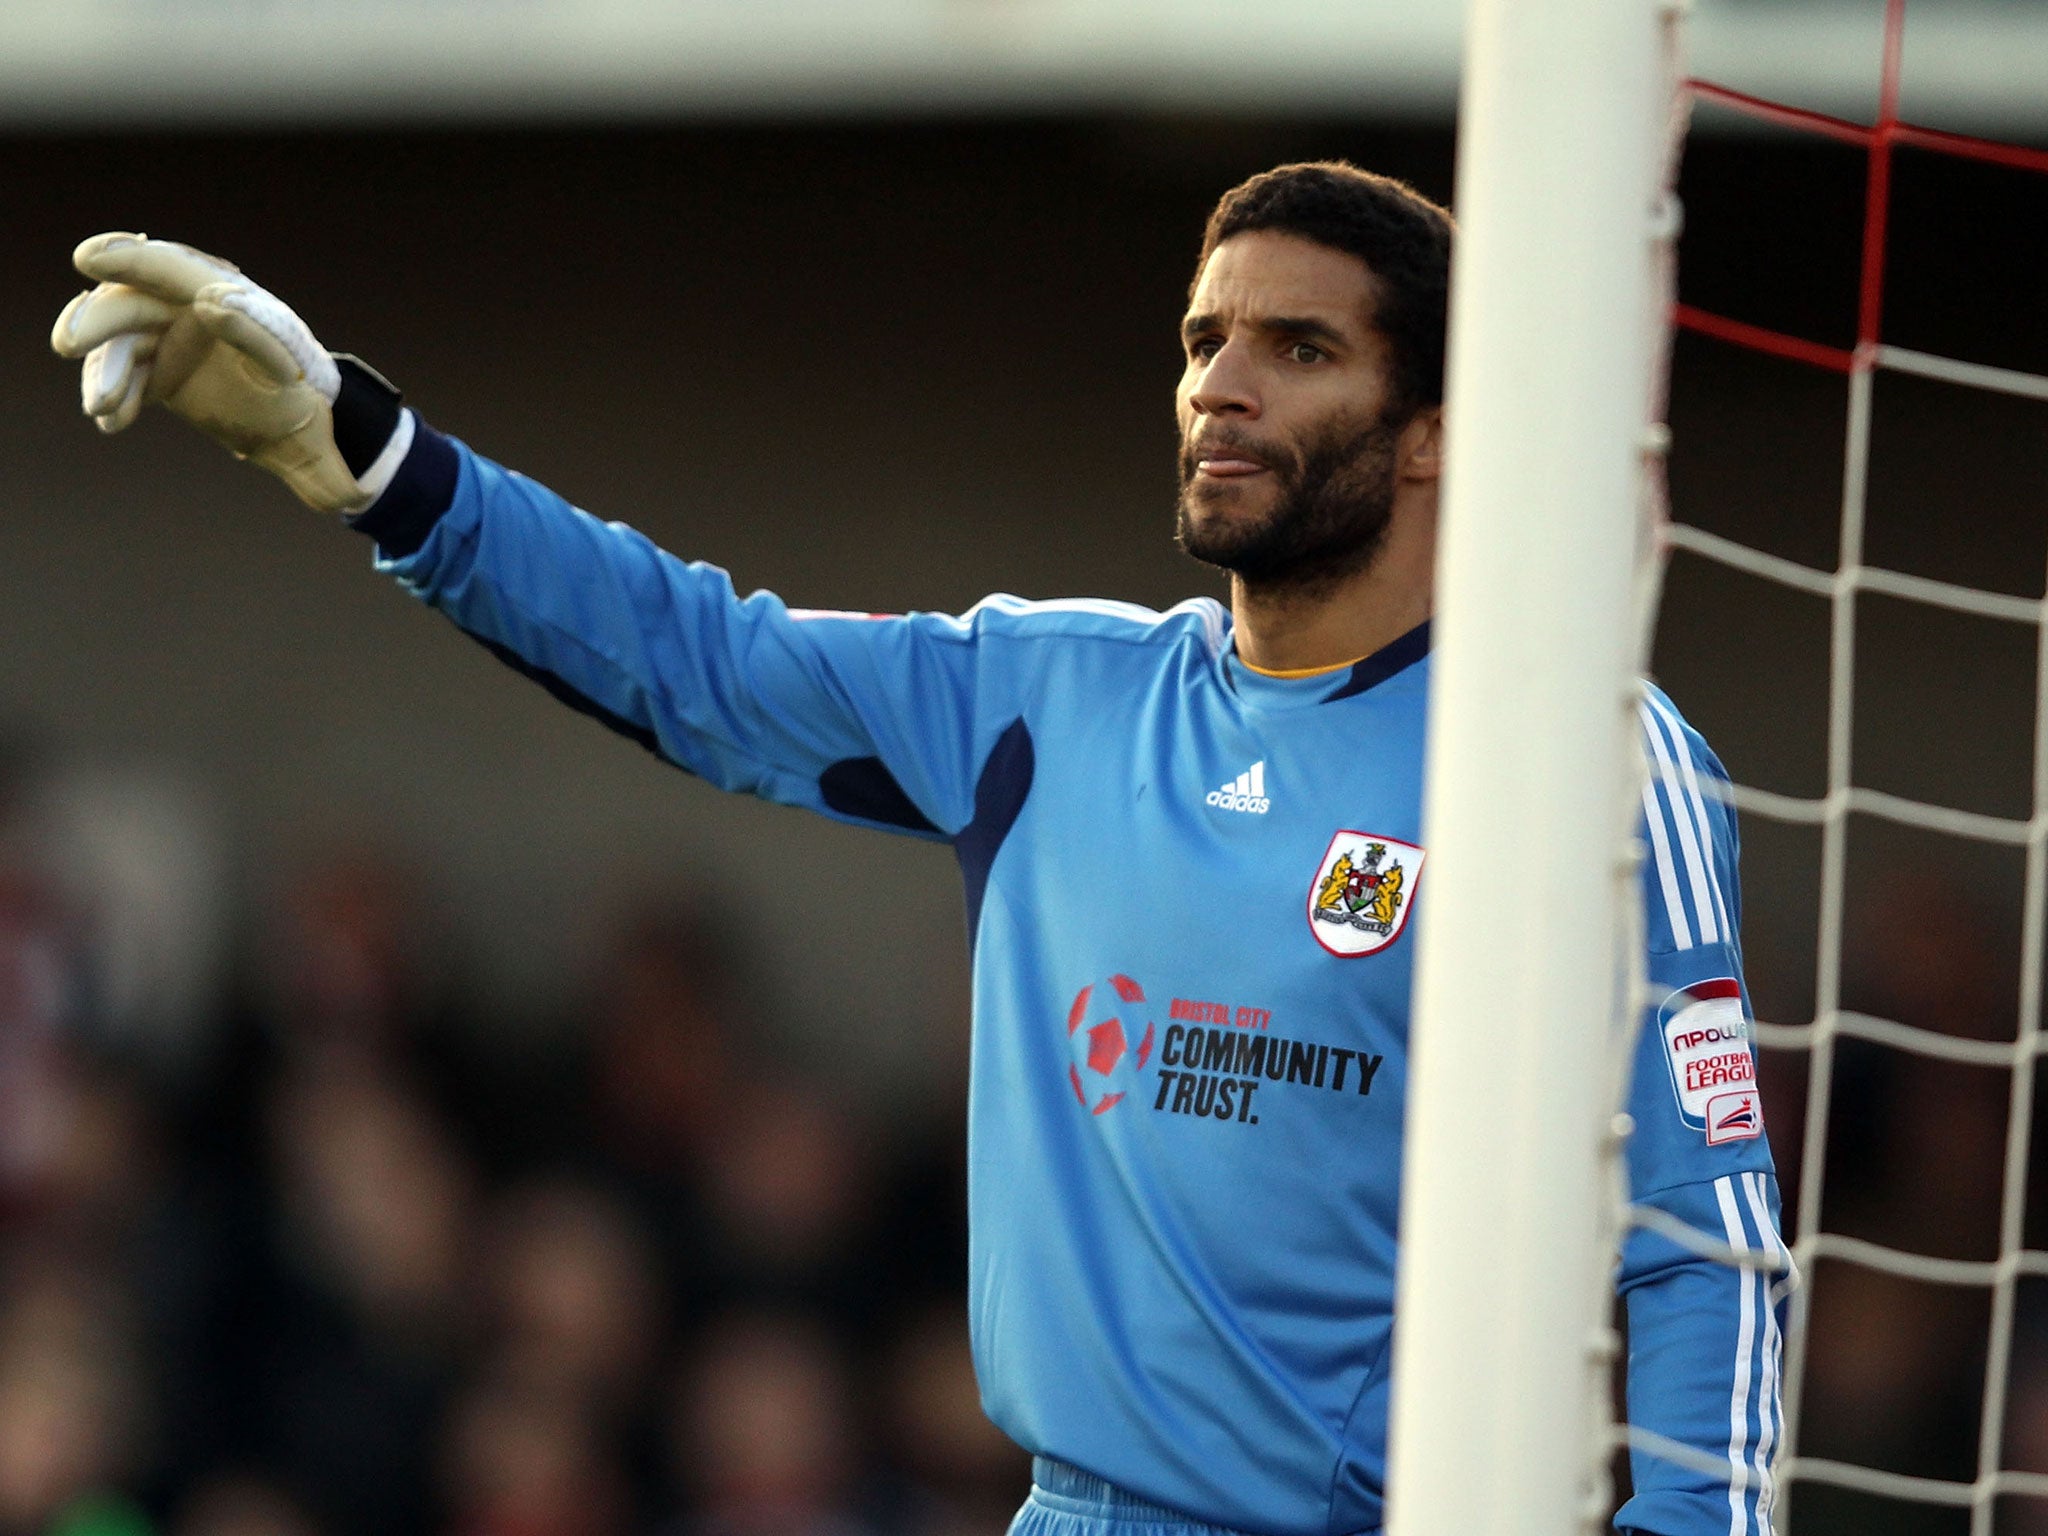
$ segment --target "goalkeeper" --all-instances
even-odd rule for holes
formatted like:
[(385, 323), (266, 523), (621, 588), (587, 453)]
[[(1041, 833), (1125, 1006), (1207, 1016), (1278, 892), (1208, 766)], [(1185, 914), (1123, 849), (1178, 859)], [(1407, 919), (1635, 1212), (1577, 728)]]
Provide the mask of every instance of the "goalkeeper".
[[(169, 242), (106, 234), (79, 247), (77, 267), (97, 283), (58, 318), (55, 349), (84, 361), (84, 409), (111, 432), (157, 400), (374, 541), (376, 566), (549, 690), (696, 776), (863, 826), (950, 843), (962, 869), (974, 966), (970, 1185), (972, 1346), (989, 1416), (1038, 1459), (1018, 1536), (1084, 1536), (1130, 1520), (1281, 1536), (1337, 1536), (1381, 1527), (1414, 913), (1428, 890), (1421, 798), (1451, 220), (1404, 185), (1329, 162), (1278, 168), (1229, 191), (1209, 219), (1183, 329), (1177, 534), (1187, 553), (1229, 573), (1230, 605), (1197, 598), (1163, 613), (1109, 601), (988, 599), (965, 614), (888, 617), (791, 609), (766, 592), (739, 598), (722, 570), (679, 560), (435, 431), (363, 364), (329, 354), (284, 304), (225, 263)], [(1648, 970), (1666, 1001), (1643, 1033), (1632, 1089), (1634, 1198), (1729, 1246), (1777, 1258), (1777, 1191), (1758, 1112), (1741, 985), (1735, 831), (1723, 801), (1700, 788), (1720, 767), (1662, 694), (1645, 688)], [(1769, 1530), (1782, 1286), (1639, 1229), (1624, 1251), (1631, 1419), (1692, 1454), (1637, 1457), (1621, 1528), (1669, 1536), (1733, 1536)]]

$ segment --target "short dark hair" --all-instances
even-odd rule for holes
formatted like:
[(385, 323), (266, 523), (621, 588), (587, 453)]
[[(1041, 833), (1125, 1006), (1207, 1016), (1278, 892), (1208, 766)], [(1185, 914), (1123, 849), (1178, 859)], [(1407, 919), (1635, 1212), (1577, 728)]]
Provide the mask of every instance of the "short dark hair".
[(1377, 298), (1373, 322), (1390, 344), (1393, 376), (1389, 411), (1404, 417), (1442, 403), (1451, 241), (1456, 226), (1448, 211), (1399, 180), (1365, 171), (1343, 160), (1287, 164), (1254, 176), (1223, 195), (1207, 221), (1195, 281), (1220, 243), (1238, 234), (1266, 230), (1293, 234), (1360, 258), (1374, 276)]

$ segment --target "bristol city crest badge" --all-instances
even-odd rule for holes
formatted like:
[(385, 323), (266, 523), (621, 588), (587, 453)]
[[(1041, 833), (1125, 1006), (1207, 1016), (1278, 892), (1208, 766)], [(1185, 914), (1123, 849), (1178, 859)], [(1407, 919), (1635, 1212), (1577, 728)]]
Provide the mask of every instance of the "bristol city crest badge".
[(1307, 909), (1310, 931), (1324, 950), (1341, 957), (1354, 957), (1373, 953), (1396, 941), (1407, 923), (1425, 856), (1425, 850), (1394, 838), (1347, 829), (1334, 836), (1309, 887)]

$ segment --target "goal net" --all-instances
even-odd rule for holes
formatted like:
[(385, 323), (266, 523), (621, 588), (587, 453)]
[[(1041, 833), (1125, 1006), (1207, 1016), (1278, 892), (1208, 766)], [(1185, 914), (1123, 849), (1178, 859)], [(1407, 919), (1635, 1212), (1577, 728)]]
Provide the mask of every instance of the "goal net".
[[(2037, 567), (2018, 592), (1874, 557), (1870, 508), (1886, 386), (1909, 380), (2005, 401), (2048, 402), (2048, 376), (1888, 340), (1885, 305), (1899, 157), (2048, 176), (2048, 153), (1909, 123), (1901, 114), (1907, 0), (1868, 0), (1883, 59), (1870, 121), (1841, 119), (1676, 72), (1677, 4), (1573, 7), (1476, 0), (1465, 76), (1444, 540), (1429, 788), (1433, 901), (1419, 956), (1389, 1495), (1393, 1536), (1462, 1529), (1545, 1536), (1604, 1527), (1618, 1497), (1607, 1472), (1660, 1457), (1728, 1484), (1730, 1533), (2048, 1532), (2048, 1307), (2027, 1308), (2027, 1281), (2048, 1275), (2048, 1247), (2028, 1231), (2048, 876), (2048, 609)], [(1813, 784), (1739, 782), (1698, 788), (1734, 803), (1752, 846), (1776, 829), (1812, 842), (1810, 981), (1751, 1000), (1790, 1253), (1757, 1224), (1705, 1230), (1626, 1200), (1626, 1119), (1609, 1125), (1648, 1010), (1637, 839), (1646, 764), (1628, 729), (1668, 561), (1674, 583), (1709, 568), (1811, 604), (1825, 738)], [(1862, 192), (1850, 336), (1829, 338), (1681, 301), (1671, 287), (1676, 131), (1695, 102), (1855, 155)], [(1706, 344), (1841, 382), (1839, 514), (1831, 551), (1789, 548), (1704, 506), (1662, 504), (1663, 388), (1673, 325)], [(2015, 868), (2009, 925), (2018, 980), (2009, 1004), (1961, 1021), (1881, 1008), (1855, 986), (1858, 893), (1888, 832), (2002, 853)], [(2012, 807), (1991, 808), (1872, 772), (1869, 660), (1904, 625), (1942, 651), (1945, 615), (2022, 634), (2031, 653), (2027, 785)], [(1681, 1444), (1612, 1417), (1606, 1378), (1624, 1344), (1604, 1315), (1618, 1245), (1643, 1228), (1742, 1274), (1744, 1323), (1763, 1343), (1735, 1384), (1725, 1445)], [(1876, 1145), (1872, 1085), (1906, 1064), (1996, 1077), (1996, 1090), (1921, 1099), (1922, 1156), (1992, 1207), (1980, 1253), (1942, 1227), (1942, 1178), (1924, 1179), (1919, 1225), (1869, 1222), (1845, 1195)], [(1576, 487), (1602, 506), (1564, 505), (1552, 453), (1627, 459), (1631, 483)], [(1910, 905), (1891, 913), (1895, 971), (1958, 932), (1915, 921)], [(1578, 605), (1583, 623), (1534, 636), (1528, 593)], [(1511, 503), (1527, 510), (1576, 563), (1563, 572), (1525, 543)], [(1478, 373), (1542, 398), (1545, 444)], [(1517, 911), (1512, 869), (1542, 869), (1551, 912)], [(1745, 933), (1788, 919), (1780, 879), (1749, 906)], [(1959, 653), (1929, 686), (1967, 696), (1984, 682)], [(1570, 196), (1582, 222), (1546, 228), (1528, 200)], [(1608, 885), (1558, 890), (1550, 874), (1574, 857)], [(1516, 823), (1532, 816), (1573, 829), (1569, 851)], [(1592, 146), (1598, 133), (1634, 135), (1635, 153), (1619, 161)], [(1587, 424), (1589, 378), (1615, 409)], [(1548, 674), (1578, 672), (1582, 690), (1567, 701)], [(1505, 51), (1529, 84), (1520, 98), (1497, 59)], [(1575, 766), (1547, 760), (1557, 741), (1576, 741)], [(1578, 1073), (1599, 1082), (1599, 1098), (1560, 1085)], [(1520, 346), (1556, 347), (1548, 374)], [(1783, 680), (1754, 677), (1760, 711)], [(1929, 1445), (1944, 1437), (1969, 1443), (1947, 1460)], [(1503, 141), (1514, 120), (1538, 150)], [(1635, 326), (1633, 348), (1601, 329)], [(1585, 244), (1614, 242), (1605, 268)]]
[[(2048, 378), (1975, 359), (1937, 355), (1888, 340), (1886, 301), (1901, 152), (1913, 152), (1934, 180), (1989, 166), (2023, 177), (2048, 175), (2048, 153), (1903, 121), (1907, 0), (1870, 8), (1884, 41), (1873, 122), (1849, 121), (1697, 79), (1688, 83), (1695, 99), (1781, 131), (1844, 147), (1860, 158), (1863, 189), (1852, 339), (1846, 347), (1681, 302), (1678, 326), (1727, 346), (1842, 379), (1840, 519), (1831, 567), (1698, 526), (1713, 510), (1679, 503), (1662, 541), (1670, 552), (1826, 605), (1825, 746), (1818, 794), (1737, 782), (1731, 795), (1747, 826), (1800, 829), (1818, 842), (1809, 1018), (1756, 1022), (1793, 1256), (1800, 1272), (1785, 1340), (1774, 1529), (1809, 1536), (1840, 1530), (2039, 1531), (2048, 1527), (2047, 1475), (2015, 1466), (2014, 1389), (2028, 1380), (2018, 1353), (2025, 1277), (2048, 1274), (2048, 1253), (2028, 1245), (2028, 1178), (2041, 1021), (2044, 903), (2048, 890), (2048, 643), (2039, 569), (2027, 570), (2022, 594), (1897, 569), (1896, 538), (1873, 560), (1869, 524), (1889, 388), (1919, 380), (1978, 395), (1961, 413), (1989, 413), (1989, 397), (2048, 402)], [(2003, 815), (1954, 793), (1903, 793), (1880, 774), (1859, 710), (1890, 711), (1869, 674), (1886, 654), (1881, 632), (1911, 625), (1939, 652), (1947, 614), (2007, 627), (2032, 655), (2032, 719), (2030, 781)], [(1903, 835), (1916, 842), (1922, 872), (1968, 857), (1961, 849), (2004, 850), (2016, 867), (2010, 912), (1985, 915), (2015, 930), (2018, 978), (2008, 1003), (1954, 998), (1955, 1008), (1881, 1016), (1853, 984), (1859, 941), (1856, 892), (1884, 874), (1910, 879), (1912, 859), (1872, 853)], [(1885, 1080), (1963, 1069), (1972, 1087), (1934, 1097), (1967, 1122), (1934, 1157), (1954, 1157), (1953, 1198), (1929, 1188), (1914, 1222), (1871, 1220), (1846, 1160), (1877, 1156)], [(1964, 697), (1982, 689), (1981, 709), (2020, 713), (1957, 647), (1923, 685)], [(1935, 986), (1955, 976), (1894, 928), (1892, 970)], [(1895, 1400), (1857, 1426), (1855, 1404), (1813, 1399), (1820, 1380)], [(1976, 1253), (1966, 1211), (1941, 1208), (1944, 1197), (1995, 1208)], [(1959, 295), (1992, 313), (2036, 298), (2030, 293)], [(1898, 1338), (1920, 1337), (1942, 1364), (1915, 1371)], [(1984, 510), (1964, 504), (1921, 509), (1923, 517), (1968, 518)], [(1872, 1432), (1875, 1419), (1924, 1426), (1918, 1435)], [(2020, 193), (2048, 212), (2048, 181)], [(1982, 236), (1960, 223), (1943, 237), (1964, 245)], [(1750, 929), (1788, 914), (1751, 906)], [(1952, 1457), (1929, 1443), (1948, 1436), (1970, 1444)], [(1929, 901), (1954, 898), (1931, 874)], [(1982, 442), (1956, 441), (1958, 455), (1986, 452)]]

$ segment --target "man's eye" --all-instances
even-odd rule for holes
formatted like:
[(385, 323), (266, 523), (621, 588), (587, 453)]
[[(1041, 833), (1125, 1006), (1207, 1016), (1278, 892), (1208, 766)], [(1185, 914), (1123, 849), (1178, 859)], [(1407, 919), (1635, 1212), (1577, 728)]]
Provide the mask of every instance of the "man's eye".
[(1298, 342), (1289, 347), (1289, 354), (1292, 360), (1301, 364), (1309, 364), (1322, 360), (1325, 355), (1318, 346), (1304, 342)]
[(1203, 337), (1191, 342), (1188, 347), (1188, 352), (1191, 359), (1205, 362), (1213, 358), (1221, 345), (1220, 339), (1213, 337)]

